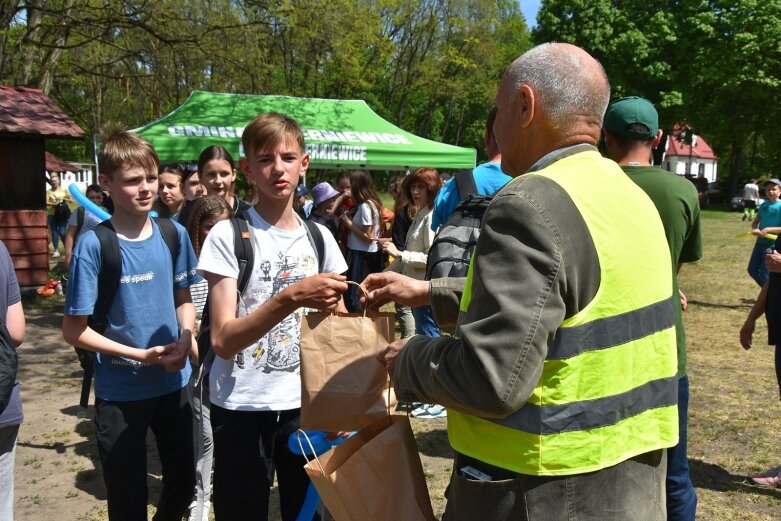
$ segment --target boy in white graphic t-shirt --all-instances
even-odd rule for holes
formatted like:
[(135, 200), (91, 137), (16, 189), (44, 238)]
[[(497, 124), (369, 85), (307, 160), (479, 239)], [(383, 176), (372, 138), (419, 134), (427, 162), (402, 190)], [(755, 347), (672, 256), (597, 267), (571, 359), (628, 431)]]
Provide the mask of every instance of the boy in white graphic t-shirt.
[(347, 266), (331, 233), (318, 224), (324, 243), (323, 273), (318, 274), (318, 261), (303, 222), (293, 209), (295, 190), (309, 163), (309, 157), (304, 151), (303, 133), (296, 122), (280, 114), (268, 113), (256, 117), (244, 130), (242, 141), (247, 157), (241, 161), (241, 167), (257, 190), (258, 202), (247, 214), (255, 260), (249, 282), (241, 297), (237, 296), (238, 263), (234, 250), (234, 236), (231, 223), (226, 220), (215, 225), (204, 243), (198, 267), (208, 280), (212, 348), (217, 356), (210, 372), (211, 417), (214, 437), (215, 457), (213, 502), (216, 520), (267, 519), (269, 493), (275, 469), (279, 485), (282, 520), (294, 520), (301, 509), (309, 482), (303, 469), (304, 459), (287, 450), (287, 437), (299, 427), (300, 400), (299, 342), (301, 321), (305, 308), (344, 310), (341, 294), (348, 288), (343, 275)]

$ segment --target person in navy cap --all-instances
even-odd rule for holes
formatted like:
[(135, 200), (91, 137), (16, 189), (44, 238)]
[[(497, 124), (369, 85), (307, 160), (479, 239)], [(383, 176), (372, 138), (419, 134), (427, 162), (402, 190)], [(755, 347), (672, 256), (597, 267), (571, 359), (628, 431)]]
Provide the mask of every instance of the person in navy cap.
[(313, 202), (306, 196), (309, 194), (309, 190), (302, 183), (296, 187), (294, 202), (294, 210), (299, 214), (302, 219), (308, 219), (313, 207)]

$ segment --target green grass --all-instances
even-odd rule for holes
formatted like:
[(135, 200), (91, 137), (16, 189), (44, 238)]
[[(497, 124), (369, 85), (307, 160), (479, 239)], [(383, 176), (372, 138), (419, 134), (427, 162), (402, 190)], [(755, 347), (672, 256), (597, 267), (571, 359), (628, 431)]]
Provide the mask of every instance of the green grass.
[(732, 220), (741, 221), (742, 212), (732, 210), (723, 208), (709, 207), (710, 208), (702, 209), (701, 212), (702, 218), (707, 219)]
[(752, 350), (746, 352), (739, 346), (738, 333), (759, 291), (745, 270), (754, 241), (750, 238), (736, 238), (736, 234), (748, 230), (748, 223), (740, 221), (740, 212), (706, 212), (703, 224), (704, 257), (699, 263), (683, 266), (679, 277), (681, 289), (688, 295), (690, 306), (684, 316), (687, 338), (691, 399), (689, 411), (689, 456), (693, 479), (699, 495), (698, 520), (728, 520), (767, 521), (781, 519), (781, 491), (764, 489), (752, 484), (747, 476), (781, 464), (781, 435), (777, 426), (781, 416), (781, 406), (773, 365), (773, 350), (767, 347), (765, 320), (758, 321)]

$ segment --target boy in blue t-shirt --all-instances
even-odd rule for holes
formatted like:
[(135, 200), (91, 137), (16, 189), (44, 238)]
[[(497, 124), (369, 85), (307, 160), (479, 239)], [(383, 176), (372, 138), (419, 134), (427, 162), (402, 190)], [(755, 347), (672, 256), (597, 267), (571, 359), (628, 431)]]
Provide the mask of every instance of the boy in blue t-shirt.
[(776, 234), (781, 233), (781, 202), (778, 198), (781, 194), (781, 181), (774, 178), (765, 183), (765, 195), (767, 200), (759, 206), (756, 216), (752, 223), (752, 234), (758, 237), (751, 255), (747, 270), (749, 274), (761, 288), (767, 282), (769, 275), (765, 262), (765, 255), (768, 249), (774, 245), (774, 240), (765, 237), (766, 234)]
[(107, 490), (108, 512), (110, 521), (147, 519), (147, 494), (146, 435), (150, 426), (155, 436), (161, 462), (163, 487), (154, 521), (181, 520), (192, 498), (195, 481), (191, 411), (186, 391), (190, 370), (187, 357), (194, 348), (193, 332), (195, 313), (188, 287), (201, 278), (195, 272), (196, 259), (185, 229), (177, 224), (179, 244), (177, 258), (173, 260), (156, 222), (148, 216), (158, 190), (158, 156), (150, 145), (134, 134), (118, 132), (105, 138), (98, 155), (101, 185), (109, 192), (114, 202), (115, 210), (110, 222), (117, 234), (121, 260), (120, 279), (116, 295), (106, 315), (106, 330), (100, 333), (88, 326), (88, 319), (95, 309), (101, 260), (100, 243), (93, 230), (78, 241), (69, 270), (70, 285), (64, 309), (63, 336), (68, 343), (95, 352), (95, 420), (98, 448)]

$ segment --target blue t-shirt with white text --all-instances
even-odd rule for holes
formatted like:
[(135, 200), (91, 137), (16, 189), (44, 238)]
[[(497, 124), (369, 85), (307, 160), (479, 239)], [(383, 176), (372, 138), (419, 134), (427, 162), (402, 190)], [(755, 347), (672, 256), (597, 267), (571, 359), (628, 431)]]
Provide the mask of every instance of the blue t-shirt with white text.
[[(139, 348), (167, 345), (177, 339), (179, 330), (174, 301), (173, 288), (180, 289), (187, 288), (202, 278), (196, 273), (197, 260), (186, 232), (181, 225), (175, 224), (179, 235), (179, 251), (173, 272), (170, 252), (156, 223), (153, 220), (153, 234), (144, 240), (132, 241), (119, 238), (121, 262), (120, 281), (117, 293), (107, 314), (107, 327), (102, 335), (119, 343)], [(102, 399), (120, 401), (140, 400), (164, 395), (186, 386), (191, 371), (188, 363), (179, 372), (169, 372), (159, 365), (143, 364), (134, 360), (97, 353), (95, 367), (95, 396)], [(97, 298), (98, 273), (101, 262), (99, 241), (93, 230), (79, 240), (74, 251), (69, 272), (69, 283), (64, 312), (68, 315), (83, 316), (92, 314)]]

